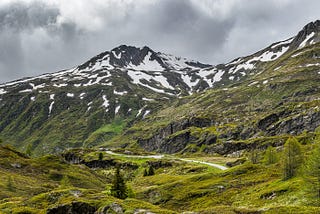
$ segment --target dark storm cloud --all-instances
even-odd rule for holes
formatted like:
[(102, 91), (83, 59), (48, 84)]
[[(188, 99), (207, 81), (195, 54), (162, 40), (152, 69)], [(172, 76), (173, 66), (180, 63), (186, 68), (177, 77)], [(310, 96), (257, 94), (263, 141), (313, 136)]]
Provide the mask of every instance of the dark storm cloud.
[[(235, 19), (233, 18), (225, 20), (214, 19), (207, 14), (203, 13), (202, 11), (189, 1), (177, 1), (163, 0), (156, 9), (150, 8), (149, 12), (141, 17), (139, 21), (148, 26), (148, 32), (147, 36), (154, 35), (155, 39), (151, 44), (159, 43), (159, 39), (164, 38), (161, 42), (161, 47), (157, 47), (163, 50), (174, 47), (178, 50), (178, 54), (182, 54), (191, 51), (203, 54), (208, 54), (214, 50), (212, 49), (219, 49), (223, 44), (230, 30), (233, 26)], [(145, 17), (150, 17), (150, 19), (145, 19)]]
[(6, 77), (6, 76), (13, 77), (19, 77), (19, 72), (23, 66), (23, 57), (21, 49), (21, 45), (19, 35), (9, 31), (2, 31), (0, 35), (0, 74), (1, 78), (7, 78)]
[(4, 0), (8, 3), (0, 3), (0, 83), (17, 78), (61, 70), (81, 63), (100, 52), (111, 49), (122, 44), (141, 46), (147, 45), (155, 50), (214, 64), (226, 62), (236, 57), (250, 54), (263, 48), (271, 43), (294, 36), (304, 25), (319, 18), (320, 1), (316, 0), (269, 0), (263, 1), (241, 0), (103, 0), (77, 0), (73, 1), (57, 0), (48, 1), (42, 0), (16, 0), (15, 2)]
[(0, 27), (2, 30), (7, 29), (19, 31), (29, 29), (40, 27), (46, 27), (52, 24), (56, 23), (59, 12), (59, 8), (50, 7), (42, 2), (38, 2), (26, 3), (17, 1), (13, 3), (6, 5), (0, 8)]
[[(71, 22), (57, 23), (60, 12), (59, 8), (55, 6), (46, 4), (40, 1), (35, 1), (30, 3), (19, 1), (14, 2), (0, 7), (0, 82), (4, 82), (8, 80), (25, 76), (28, 76), (51, 71), (50, 67), (52, 64), (45, 59), (48, 58), (54, 59), (55, 58), (49, 55), (56, 55), (49, 52), (53, 45), (47, 43), (47, 47), (43, 44), (43, 40), (47, 40), (48, 35), (41, 36), (35, 31), (39, 30), (51, 34), (52, 39), (51, 42), (57, 42), (57, 46), (64, 41), (68, 42), (73, 40), (77, 34), (76, 24)], [(48, 53), (43, 53), (43, 49), (47, 49)], [(28, 39), (31, 35), (36, 38)], [(58, 41), (54, 37), (59, 37)], [(42, 47), (38, 46), (43, 45)]]

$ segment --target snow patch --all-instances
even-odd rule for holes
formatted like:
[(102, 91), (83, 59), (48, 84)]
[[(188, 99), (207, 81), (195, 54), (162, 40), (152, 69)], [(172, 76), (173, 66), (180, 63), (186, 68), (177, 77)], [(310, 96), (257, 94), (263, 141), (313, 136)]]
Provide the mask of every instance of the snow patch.
[[(103, 95), (102, 97), (104, 102), (103, 102), (102, 106), (105, 106), (103, 107), (108, 108), (109, 104), (109, 102), (106, 96), (107, 95)], [(106, 113), (108, 110), (109, 109), (106, 109)]]
[(290, 47), (282, 47), (281, 51), (275, 53), (273, 52), (267, 51), (262, 54), (258, 57), (254, 57), (254, 58), (250, 60), (253, 61), (259, 61), (266, 62), (275, 60), (284, 54), (289, 48)]
[(300, 43), (299, 47), (297, 48), (302, 48), (306, 46), (307, 42), (315, 35), (315, 32), (312, 32), (308, 35), (307, 35), (304, 41)]
[(45, 83), (35, 86), (35, 84), (31, 83), (28, 84), (34, 89), (32, 90), (35, 90), (40, 89), (45, 87)]
[(32, 89), (27, 89), (19, 91), (19, 93), (23, 93), (32, 92)]
[(258, 81), (255, 81), (251, 83), (247, 86), (253, 86), (259, 83)]
[(86, 94), (87, 93), (81, 93), (79, 96), (80, 99), (83, 99)]
[(55, 102), (56, 101), (52, 101), (50, 104), (49, 109), (49, 117), (51, 113), (52, 112), (53, 106)]
[(154, 99), (144, 98), (142, 98), (142, 100), (147, 101), (154, 101)]
[(311, 63), (309, 64), (307, 64), (303, 66), (298, 66), (301, 67), (307, 67), (320, 66), (320, 63), (312, 63), (314, 64)]
[(119, 92), (115, 90), (112, 92), (116, 95), (120, 95), (121, 96), (128, 93), (127, 91)]
[(68, 86), (68, 84), (64, 83), (60, 83), (62, 84), (53, 84), (54, 87), (59, 87), (57, 88), (64, 87)]
[(236, 66), (231, 69), (230, 68), (230, 73), (233, 74), (240, 70), (244, 69), (245, 70), (251, 70), (255, 68), (254, 64), (250, 64), (253, 62), (250, 60), (247, 61)]
[(300, 52), (292, 55), (291, 57), (293, 57), (293, 58), (303, 54), (306, 52), (304, 51), (305, 52)]
[(143, 116), (144, 119), (151, 111), (150, 110), (146, 110)]
[(113, 54), (115, 58), (120, 59), (121, 59), (121, 53), (122, 55), (121, 51), (118, 56), (115, 52), (116, 51), (112, 51)]
[(31, 101), (35, 101), (35, 98), (37, 97), (34, 96), (30, 98)]
[(280, 70), (279, 69), (283, 66), (279, 66), (275, 68), (274, 71)]
[(214, 68), (209, 70), (207, 69), (202, 69), (197, 72), (197, 73), (200, 77), (204, 78), (213, 73), (218, 69)]
[(55, 94), (50, 94), (50, 100), (54, 100)]
[(152, 52), (148, 52), (148, 53), (145, 57), (143, 61), (139, 65), (135, 65), (131, 63), (127, 67), (135, 70), (140, 70), (157, 71), (162, 71), (165, 69), (155, 60), (151, 60), (151, 58)]
[(142, 112), (145, 108), (147, 106), (145, 106), (140, 109), (139, 110), (136, 116), (136, 117), (140, 116)]
[(142, 79), (144, 79), (148, 81), (153, 80), (159, 83), (163, 86), (170, 89), (173, 89), (173, 87), (168, 83), (166, 78), (162, 76), (158, 75), (153, 76), (145, 73), (141, 71), (136, 71), (128, 70), (127, 74), (128, 74), (133, 81), (131, 81), (135, 84), (138, 84), (148, 88), (154, 91), (159, 93), (163, 93), (171, 95), (173, 95), (173, 94), (165, 92), (164, 90), (155, 88), (141, 82)]
[(265, 80), (261, 83), (266, 84), (268, 83), (268, 80)]
[(273, 49), (281, 45), (287, 45), (291, 43), (294, 39), (294, 37), (292, 37), (292, 38), (279, 42), (272, 46), (271, 45), (271, 49)]
[(194, 86), (196, 86), (200, 80), (198, 79), (194, 81), (192, 81), (192, 77), (191, 77), (186, 74), (181, 74), (181, 77), (184, 83), (186, 83), (191, 90)]
[(117, 114), (119, 112), (120, 106), (120, 105), (116, 107), (115, 110), (115, 114)]
[(93, 85), (100, 83), (100, 81), (106, 78), (111, 76), (111, 75), (109, 72), (108, 75), (101, 77), (94, 76), (96, 77), (90, 76), (97, 79), (93, 80), (93, 79), (88, 80), (90, 81), (82, 85), (85, 87)]
[(5, 91), (2, 87), (0, 90), (0, 95), (5, 94), (8, 92), (6, 91)]
[(213, 79), (213, 83), (220, 81), (222, 79), (222, 75), (226, 72), (222, 70), (218, 70), (218, 72), (214, 75)]
[(67, 93), (67, 97), (74, 97), (74, 94), (72, 93)]

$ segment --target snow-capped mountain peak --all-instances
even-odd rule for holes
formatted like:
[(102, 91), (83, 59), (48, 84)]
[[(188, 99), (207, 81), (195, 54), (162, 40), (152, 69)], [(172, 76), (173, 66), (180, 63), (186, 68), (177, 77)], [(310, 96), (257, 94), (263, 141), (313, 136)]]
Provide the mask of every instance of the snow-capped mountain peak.
[(156, 52), (146, 46), (140, 48), (138, 47), (123, 45), (115, 48), (110, 51), (104, 52), (94, 57), (85, 63), (79, 66), (77, 70), (94, 70), (107, 68), (118, 68), (138, 70), (158, 71), (173, 70), (196, 69), (208, 67), (212, 66), (209, 65), (179, 57), (175, 57), (169, 54), (165, 54), (160, 52)]

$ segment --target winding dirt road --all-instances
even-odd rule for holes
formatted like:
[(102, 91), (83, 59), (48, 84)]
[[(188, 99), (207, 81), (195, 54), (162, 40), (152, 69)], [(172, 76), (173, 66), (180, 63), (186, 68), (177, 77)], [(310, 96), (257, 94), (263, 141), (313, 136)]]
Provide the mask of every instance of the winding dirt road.
[(176, 157), (172, 156), (159, 154), (160, 155), (144, 155), (146, 156), (140, 155), (129, 155), (117, 153), (110, 151), (106, 151), (106, 153), (111, 155), (124, 157), (131, 158), (144, 158), (151, 159), (149, 158), (157, 159), (161, 159), (166, 157), (167, 158), (176, 159), (182, 161), (188, 162), (197, 163), (201, 164), (206, 165), (217, 168), (221, 170), (227, 170), (228, 168), (224, 166), (217, 164), (209, 162), (207, 162), (196, 160), (181, 158)]

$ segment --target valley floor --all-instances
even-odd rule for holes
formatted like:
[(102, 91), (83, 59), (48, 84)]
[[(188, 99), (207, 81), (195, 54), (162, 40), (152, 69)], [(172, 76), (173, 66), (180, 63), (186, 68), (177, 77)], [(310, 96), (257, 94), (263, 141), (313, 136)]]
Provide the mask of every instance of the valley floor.
[[(184, 212), (199, 213), (319, 213), (320, 209), (312, 204), (312, 198), (307, 192), (303, 177), (298, 176), (283, 182), (280, 163), (265, 166), (264, 162), (253, 164), (248, 160), (226, 157), (201, 156), (181, 157), (164, 155), (124, 154), (117, 152), (93, 150), (75, 150), (69, 151), (60, 157), (54, 156), (48, 156), (37, 158), (31, 158), (8, 147), (0, 147), (0, 169), (1, 173), (0, 206), (0, 213), (83, 213), (85, 209), (89, 213), (180, 213)], [(129, 191), (129, 197), (125, 199), (117, 199), (109, 194), (116, 165), (120, 166)], [(154, 169), (155, 174), (150, 176), (143, 174), (151, 165)], [(223, 168), (227, 162), (242, 164), (228, 168)], [(75, 211), (82, 208), (81, 212)]]

